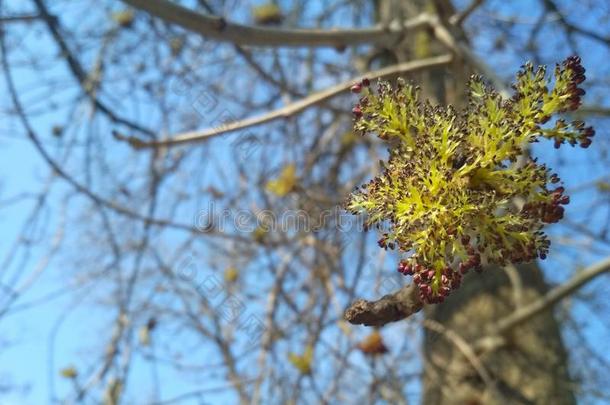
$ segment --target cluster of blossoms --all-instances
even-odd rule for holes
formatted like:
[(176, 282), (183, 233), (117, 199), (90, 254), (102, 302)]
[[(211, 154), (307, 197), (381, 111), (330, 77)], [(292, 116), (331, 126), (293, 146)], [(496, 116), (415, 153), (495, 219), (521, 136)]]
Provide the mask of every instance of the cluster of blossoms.
[(442, 302), (449, 293), (460, 285), (463, 275), (472, 269), (481, 271), (483, 265), (515, 263), (546, 257), (551, 244), (542, 230), (544, 224), (557, 222), (563, 217), (564, 207), (569, 201), (557, 175), (533, 158), (522, 164), (517, 163), (527, 145), (542, 138), (553, 139), (556, 147), (566, 143), (587, 148), (595, 131), (580, 121), (568, 122), (561, 118), (549, 123), (556, 114), (574, 111), (580, 106), (584, 91), (578, 86), (586, 79), (579, 57), (571, 57), (555, 67), (553, 85), (550, 90), (545, 67), (535, 68), (528, 62), (518, 74), (512, 98), (504, 99), (475, 75), (469, 82), (469, 106), (459, 113), (452, 107), (435, 106), (419, 100), (419, 89), (399, 79), (395, 86), (381, 81), (374, 90), (367, 79), (353, 86), (352, 92), (360, 94), (360, 102), (353, 110), (356, 131), (362, 134), (373, 133), (391, 145), (389, 160), (383, 164), (382, 174), (354, 191), (345, 206), (354, 214), (367, 213), (367, 226), (375, 225), (385, 231), (378, 244), (383, 248), (398, 249), (405, 255), (397, 271), (410, 276), (419, 287), (421, 299), (428, 303)]

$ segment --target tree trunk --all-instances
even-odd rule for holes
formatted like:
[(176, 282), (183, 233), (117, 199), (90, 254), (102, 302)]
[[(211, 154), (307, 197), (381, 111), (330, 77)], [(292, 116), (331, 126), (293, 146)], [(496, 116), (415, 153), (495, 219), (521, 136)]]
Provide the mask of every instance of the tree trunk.
[[(562, 341), (559, 324), (550, 309), (509, 332), (503, 345), (478, 357), (488, 377), (487, 384), (481, 377), (480, 373), (463, 354), (463, 348), (458, 348), (455, 341), (447, 338), (446, 331), (450, 329), (470, 344), (487, 334), (489, 326), (499, 319), (511, 313), (517, 307), (537, 299), (547, 291), (541, 270), (535, 263), (516, 267), (510, 280), (506, 271), (499, 268), (486, 269), (482, 274), (470, 274), (460, 289), (454, 292), (443, 304), (426, 306), (425, 317), (428, 325), (437, 323), (446, 329), (444, 334), (426, 327), (424, 334), (424, 362), (423, 403), (427, 405), (458, 404), (543, 404), (564, 405), (575, 404), (573, 385), (568, 374), (566, 352)], [(461, 61), (456, 61), (449, 75), (444, 67), (416, 77), (421, 85), (425, 96), (456, 105), (462, 104), (468, 70)], [(378, 19), (383, 23), (397, 16), (404, 18), (413, 17), (423, 11), (434, 12), (447, 19), (454, 11), (450, 0), (378, 0)], [(430, 33), (421, 32), (410, 38), (406, 38), (398, 48), (391, 50), (398, 61), (427, 56), (437, 51), (439, 46), (431, 37)]]
[[(499, 348), (479, 357), (493, 381), (492, 387), (485, 384), (478, 373), (455, 345), (443, 335), (430, 330), (425, 330), (424, 349), (425, 357), (424, 404), (576, 404), (567, 368), (567, 356), (562, 341), (559, 325), (552, 311), (548, 309), (521, 326), (516, 327), (505, 336), (505, 343)], [(488, 268), (481, 274), (471, 274), (460, 289), (454, 292), (442, 305), (430, 306), (425, 310), (426, 319), (435, 321), (458, 334), (468, 343), (472, 343), (488, 333), (488, 326), (512, 312), (516, 307), (535, 300), (548, 290), (540, 269), (535, 263), (514, 268), (520, 282), (511, 281), (502, 268)]]

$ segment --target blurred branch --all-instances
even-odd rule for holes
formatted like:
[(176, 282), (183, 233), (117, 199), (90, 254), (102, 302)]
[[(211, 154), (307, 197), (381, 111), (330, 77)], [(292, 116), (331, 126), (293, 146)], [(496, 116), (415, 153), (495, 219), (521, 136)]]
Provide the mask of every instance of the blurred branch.
[[(207, 232), (192, 225), (178, 223), (168, 220), (148, 217), (105, 198), (99, 195), (81, 183), (68, 173), (61, 166), (49, 153), (44, 147), (39, 138), (30, 124), (19, 97), (8, 61), (8, 58), (4, 34), (0, 28), (0, 59), (10, 98), (15, 108), (15, 112), (20, 120), (27, 135), (35, 148), (54, 173), (63, 179), (78, 192), (85, 196), (99, 206), (105, 207), (130, 218), (139, 220), (146, 224), (161, 226), (184, 230), (193, 233), (198, 233)], [(221, 236), (227, 236), (224, 234), (218, 234)]]
[(114, 136), (120, 140), (129, 142), (134, 148), (145, 148), (174, 145), (186, 143), (203, 141), (212, 137), (259, 125), (283, 118), (288, 118), (306, 109), (319, 104), (346, 91), (355, 83), (360, 81), (364, 78), (375, 79), (382, 78), (402, 73), (417, 71), (437, 66), (445, 65), (452, 61), (452, 55), (443, 55), (435, 57), (407, 62), (370, 72), (345, 81), (310, 95), (296, 102), (292, 103), (273, 111), (257, 116), (238, 121), (230, 122), (219, 127), (180, 134), (168, 139), (151, 142), (144, 141), (139, 138), (114, 132)]
[(42, 17), (38, 14), (22, 14), (24, 15), (20, 15), (8, 16), (0, 17), (0, 23), (3, 24), (17, 22), (29, 22), (37, 20), (41, 18)]
[(563, 220), (563, 224), (570, 229), (579, 233), (589, 238), (597, 243), (603, 243), (606, 245), (610, 245), (610, 239), (606, 238), (605, 232), (595, 232), (587, 226), (581, 223), (572, 221), (568, 218)]
[(423, 326), (430, 330), (443, 335), (457, 348), (471, 365), (481, 378), (493, 395), (497, 397), (497, 399), (502, 399), (495, 382), (491, 375), (484, 365), (473, 347), (462, 337), (459, 334), (440, 323), (430, 319), (423, 320)]
[[(255, 59), (251, 51), (237, 44), (232, 44), (235, 50), (246, 62), (253, 70), (259, 74), (262, 79), (293, 96), (301, 97), (304, 95), (294, 89), (279, 81), (266, 71)], [(199, 3), (211, 14), (215, 14), (215, 11), (207, 0), (199, 0)]]
[[(299, 112), (323, 102), (337, 95), (346, 90), (354, 83), (365, 77), (373, 79), (414, 71), (447, 64), (452, 61), (451, 55), (442, 55), (436, 57), (403, 63), (368, 73), (341, 83), (306, 97), (301, 100), (267, 113), (242, 120), (227, 123), (218, 127), (178, 134), (168, 139), (153, 141), (145, 141), (137, 137), (125, 135), (116, 131), (114, 133), (115, 138), (129, 143), (135, 148), (145, 148), (174, 145), (201, 141), (216, 136), (259, 125), (283, 118), (287, 118)], [(479, 59), (469, 47), (457, 40), (454, 36), (440, 21), (438, 17), (427, 14), (423, 14), (418, 17), (419, 23), (432, 27), (436, 38), (448, 48), (462, 58), (485, 76), (491, 80), (502, 96), (509, 98), (509, 90), (506, 85), (486, 63)], [(139, 3), (141, 0), (123, 0), (129, 3)], [(147, 3), (148, 7), (156, 8), (156, 6)], [(173, 5), (169, 5), (173, 7), (183, 8)], [(206, 18), (219, 18), (206, 16)], [(193, 13), (187, 10), (184, 12)]]
[(567, 21), (566, 17), (561, 12), (556, 4), (553, 0), (543, 0), (543, 4), (546, 9), (551, 13), (555, 14), (558, 18), (558, 22), (563, 25), (568, 35), (575, 33), (589, 38), (600, 42), (605, 45), (610, 45), (610, 38), (589, 30), (584, 29), (578, 26)]
[[(183, 133), (164, 140), (146, 141), (134, 136), (128, 136), (117, 131), (113, 132), (116, 139), (130, 143), (133, 148), (147, 148), (174, 145), (202, 141), (212, 137), (264, 124), (279, 119), (288, 118), (306, 109), (319, 104), (335, 96), (348, 89), (354, 83), (365, 77), (372, 79), (381, 78), (407, 72), (417, 71), (450, 63), (453, 59), (451, 55), (442, 55), (435, 57), (407, 62), (370, 72), (335, 85), (306, 97), (301, 100), (261, 115), (223, 124), (218, 127)], [(453, 52), (459, 56), (493, 82), (496, 88), (504, 98), (509, 98), (509, 90), (506, 85), (487, 64), (478, 58), (468, 46), (455, 39), (454, 35), (441, 23), (438, 17), (427, 14), (421, 14), (418, 18), (418, 24), (425, 25), (432, 28), (437, 39)], [(164, 0), (156, 0), (141, 7), (144, 9), (151, 8), (158, 11), (157, 8), (164, 10)], [(181, 9), (183, 13), (202, 15), (188, 11), (178, 6), (170, 4), (166, 7), (173, 7)], [(128, 3), (141, 3), (141, 0), (123, 0)], [(205, 18), (218, 19), (219, 17), (204, 16)], [(328, 33), (336, 33), (336, 31), (328, 31)], [(156, 7), (153, 3), (160, 3)], [(267, 31), (271, 29), (262, 29)]]
[[(183, 393), (171, 398), (154, 402), (150, 405), (165, 405), (181, 403), (188, 399), (193, 398), (203, 401), (204, 395), (212, 392), (221, 391), (228, 391), (235, 386), (231, 383), (229, 384), (223, 384), (223, 385), (200, 389)], [(256, 380), (252, 378), (253, 379), (246, 379), (239, 382), (240, 385), (245, 385), (253, 383)], [(200, 402), (204, 404), (206, 402)]]
[(510, 263), (503, 267), (503, 269), (507, 275), (512, 286), (513, 298), (515, 309), (520, 308), (523, 304), (523, 283), (520, 275), (518, 270), (514, 264)]
[(572, 114), (579, 116), (591, 115), (596, 116), (610, 116), (610, 107), (599, 106), (593, 105), (584, 105)]
[(450, 23), (457, 26), (461, 25), (476, 9), (484, 3), (484, 0), (472, 0), (470, 4), (462, 11), (456, 14), (449, 19)]
[(540, 299), (519, 309), (510, 315), (500, 320), (492, 330), (498, 334), (502, 334), (514, 327), (528, 320), (543, 311), (549, 308), (564, 298), (570, 295), (591, 280), (604, 273), (610, 271), (610, 257), (609, 257), (589, 267), (575, 275), (571, 280), (553, 289)]
[(80, 85), (83, 91), (89, 98), (95, 107), (104, 114), (112, 121), (149, 136), (154, 136), (154, 132), (136, 123), (122, 117), (117, 114), (96, 96), (96, 86), (93, 86), (90, 77), (76, 57), (71, 51), (67, 43), (61, 33), (62, 29), (56, 16), (52, 15), (47, 8), (44, 0), (33, 0), (37, 8), (50, 33), (60, 50), (62, 55), (65, 59), (70, 71), (73, 75)]
[(433, 16), (429, 16), (428, 21), (433, 29), (435, 37), (443, 44), (476, 70), (492, 82), (497, 91), (505, 98), (510, 98), (510, 90), (506, 84), (495, 72), (489, 65), (482, 60), (472, 51), (468, 45), (459, 40), (452, 34), (448, 28), (444, 26), (438, 17)]
[(342, 48), (349, 45), (370, 44), (389, 46), (402, 38), (405, 32), (427, 27), (426, 18), (421, 16), (389, 27), (379, 25), (371, 28), (357, 29), (288, 29), (270, 28), (237, 24), (229, 21), (222, 17), (196, 12), (166, 0), (123, 0), (123, 2), (169, 22), (212, 39), (241, 45), (264, 46), (284, 46), (293, 47), (306, 46), (331, 47)]
[(382, 326), (388, 323), (398, 321), (406, 318), (422, 310), (423, 304), (419, 298), (419, 291), (415, 284), (410, 284), (391, 294), (386, 295), (375, 301), (368, 301), (361, 299), (355, 301), (345, 312), (344, 316), (347, 321), (353, 324), (362, 324), (366, 326)]

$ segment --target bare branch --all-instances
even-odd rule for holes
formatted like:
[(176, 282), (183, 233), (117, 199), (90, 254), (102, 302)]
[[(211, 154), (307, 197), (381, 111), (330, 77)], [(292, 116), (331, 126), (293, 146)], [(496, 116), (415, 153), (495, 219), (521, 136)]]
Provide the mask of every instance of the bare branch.
[[(424, 306), (419, 299), (417, 288), (411, 283), (395, 293), (384, 296), (376, 301), (357, 300), (345, 311), (345, 319), (353, 324), (362, 324), (366, 326), (382, 326), (388, 323), (404, 319), (419, 311)], [(519, 309), (507, 317), (499, 321), (493, 329), (496, 334), (501, 334), (519, 324), (528, 320), (540, 312), (548, 308), (572, 293), (597, 276), (610, 270), (610, 257), (595, 264), (576, 275), (568, 282), (552, 290), (539, 300)]]
[(566, 30), (568, 36), (574, 33), (584, 36), (599, 42), (607, 46), (610, 45), (610, 37), (602, 35), (590, 30), (585, 29), (577, 25), (570, 23), (566, 18), (564, 14), (560, 11), (558, 5), (552, 0), (543, 0), (542, 2), (545, 8), (556, 16), (558, 17), (558, 22), (563, 25)]
[(506, 84), (495, 72), (489, 65), (482, 60), (471, 50), (469, 46), (456, 38), (441, 22), (438, 17), (429, 16), (428, 21), (433, 29), (435, 37), (444, 45), (455, 53), (480, 73), (490, 80), (501, 95), (505, 98), (510, 98), (510, 91)]
[(510, 315), (499, 321), (493, 330), (498, 334), (502, 334), (514, 327), (528, 320), (534, 316), (555, 304), (564, 298), (570, 295), (597, 276), (606, 272), (610, 271), (610, 257), (601, 261), (578, 273), (569, 281), (553, 289), (540, 299), (519, 309)]
[(63, 179), (78, 192), (85, 196), (97, 205), (106, 207), (118, 213), (134, 219), (139, 220), (148, 225), (165, 226), (176, 229), (179, 229), (194, 233), (201, 233), (202, 231), (195, 226), (173, 222), (169, 220), (148, 217), (103, 197), (97, 194), (77, 180), (61, 167), (60, 163), (56, 162), (45, 148), (29, 122), (19, 97), (9, 65), (7, 58), (7, 52), (3, 33), (0, 29), (0, 59), (2, 68), (5, 72), (4, 76), (15, 111), (28, 137), (42, 158), (54, 172), (56, 174)]
[(406, 318), (422, 310), (423, 304), (419, 297), (419, 291), (415, 284), (410, 284), (391, 294), (386, 295), (375, 301), (358, 300), (351, 304), (345, 312), (344, 316), (347, 321), (353, 324), (362, 324), (366, 326), (382, 326), (388, 323), (398, 321)]
[(484, 3), (484, 0), (472, 0), (470, 4), (462, 11), (456, 14), (450, 18), (450, 23), (457, 26), (461, 25), (474, 11)]
[(153, 136), (154, 132), (125, 118), (120, 116), (104, 103), (96, 96), (94, 86), (91, 85), (89, 76), (75, 55), (73, 54), (61, 33), (62, 29), (56, 16), (51, 14), (47, 8), (44, 0), (34, 0), (41, 17), (45, 23), (54, 40), (61, 51), (61, 54), (65, 59), (71, 73), (79, 83), (83, 91), (89, 98), (95, 107), (109, 118), (113, 122), (124, 125), (132, 130), (145, 134), (149, 136)]
[(605, 117), (610, 116), (610, 107), (606, 107), (597, 105), (584, 105), (572, 114), (576, 116), (600, 116)]
[(300, 100), (268, 113), (238, 121), (227, 123), (219, 127), (180, 134), (168, 139), (148, 142), (132, 136), (126, 136), (117, 132), (113, 133), (117, 139), (129, 142), (134, 148), (145, 148), (176, 145), (186, 143), (203, 141), (213, 137), (256, 126), (279, 119), (288, 118), (306, 109), (319, 104), (346, 91), (355, 83), (365, 78), (374, 79), (382, 78), (398, 74), (417, 71), (450, 63), (452, 59), (452, 55), (443, 55), (435, 57), (408, 62), (369, 72), (310, 95)]
[(444, 335), (462, 354), (480, 376), (483, 381), (494, 395), (500, 398), (500, 394), (497, 389), (496, 384), (489, 372), (481, 361), (474, 348), (462, 337), (458, 333), (431, 319), (427, 319), (423, 321), (423, 326), (437, 333)]
[(4, 24), (8, 23), (21, 22), (31, 22), (37, 20), (42, 17), (38, 14), (24, 14), (20, 15), (16, 15), (10, 16), (0, 17), (0, 23)]
[(286, 29), (270, 28), (235, 24), (221, 17), (193, 11), (166, 0), (122, 0), (127, 4), (149, 13), (166, 21), (180, 26), (186, 29), (216, 40), (241, 45), (287, 47), (331, 47), (342, 48), (349, 45), (374, 44), (388, 46), (400, 40), (406, 31), (418, 29), (427, 27), (427, 17), (424, 15), (390, 27), (380, 26), (362, 29)]

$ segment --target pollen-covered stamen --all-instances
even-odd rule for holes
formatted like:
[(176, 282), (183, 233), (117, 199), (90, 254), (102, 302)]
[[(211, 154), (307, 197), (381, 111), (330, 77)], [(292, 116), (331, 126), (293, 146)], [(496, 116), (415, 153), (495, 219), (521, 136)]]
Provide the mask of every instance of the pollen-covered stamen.
[(577, 86), (585, 80), (585, 69), (581, 64), (581, 59), (577, 56), (570, 56), (561, 64), (565, 70), (565, 74), (567, 77), (568, 83), (566, 87), (564, 110), (569, 111), (574, 111), (579, 108), (582, 102), (581, 97), (585, 95), (585, 90)]

